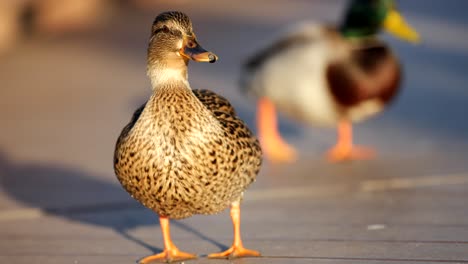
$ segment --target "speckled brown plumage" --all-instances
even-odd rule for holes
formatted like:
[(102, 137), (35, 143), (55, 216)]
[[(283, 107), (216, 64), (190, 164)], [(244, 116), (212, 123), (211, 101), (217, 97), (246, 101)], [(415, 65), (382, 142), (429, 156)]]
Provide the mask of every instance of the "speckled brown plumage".
[(152, 93), (148, 101), (135, 111), (129, 123), (124, 128), (118, 138), (114, 154), (114, 168), (118, 179), (126, 191), (135, 199), (158, 214), (164, 242), (164, 251), (145, 257), (138, 262), (144, 264), (162, 261), (170, 262), (196, 258), (196, 255), (179, 250), (171, 240), (169, 219), (179, 219), (188, 217), (194, 214), (214, 214), (230, 206), (234, 233), (233, 246), (222, 252), (208, 255), (209, 258), (253, 256), (259, 256), (260, 252), (245, 248), (242, 243), (240, 232), (240, 202), (244, 191), (255, 179), (261, 166), (262, 154), (259, 143), (241, 119), (237, 117), (234, 109), (226, 99), (209, 90), (192, 90), (188, 81), (187, 70), (189, 60), (214, 63), (219, 57), (200, 46), (193, 31), (191, 22), (187, 15), (176, 11), (168, 11), (157, 16), (152, 26), (148, 49), (147, 74), (151, 81)]
[(136, 111), (131, 121), (124, 129), (117, 143), (114, 163), (117, 176), (124, 188), (139, 202), (161, 215), (176, 219), (183, 218), (196, 214), (212, 214), (223, 210), (233, 202), (240, 199), (245, 188), (254, 181), (261, 164), (261, 152), (258, 142), (243, 122), (236, 116), (233, 108), (225, 98), (206, 90), (192, 90), (175, 85), (156, 90), (148, 102)]

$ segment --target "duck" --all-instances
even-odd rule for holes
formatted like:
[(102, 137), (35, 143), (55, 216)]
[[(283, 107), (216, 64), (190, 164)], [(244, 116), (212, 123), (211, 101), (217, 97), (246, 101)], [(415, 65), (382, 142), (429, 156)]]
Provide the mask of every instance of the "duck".
[(164, 251), (140, 259), (142, 264), (158, 260), (170, 262), (196, 258), (195, 254), (182, 251), (173, 243), (170, 234), (170, 219), (183, 219), (196, 214), (210, 215), (218, 213), (229, 207), (234, 229), (234, 238), (232, 246), (225, 251), (207, 255), (210, 258), (247, 257), (261, 256), (259, 252), (244, 247), (240, 235), (240, 204), (244, 192), (255, 180), (262, 164), (262, 151), (258, 140), (243, 121), (238, 117), (234, 108), (227, 99), (209, 90), (190, 89), (187, 72), (189, 60), (213, 63), (219, 59), (215, 54), (204, 49), (199, 43), (194, 32), (190, 18), (184, 13), (177, 11), (168, 11), (157, 15), (152, 25), (147, 56), (147, 74), (151, 82), (152, 94), (146, 102), (135, 111), (130, 121), (123, 129), (117, 141), (114, 154), (114, 169), (118, 180), (126, 191), (135, 199), (158, 215), (164, 242)]
[(278, 130), (277, 112), (305, 123), (321, 127), (337, 127), (337, 142), (325, 155), (330, 162), (370, 159), (376, 155), (372, 148), (358, 146), (353, 143), (353, 123), (361, 122), (383, 111), (395, 97), (399, 91), (402, 78), (402, 67), (397, 57), (387, 43), (377, 36), (380, 31), (385, 30), (397, 37), (412, 43), (418, 43), (420, 39), (419, 34), (406, 22), (393, 0), (351, 0), (345, 12), (344, 19), (338, 25), (309, 22), (298, 23), (263, 48), (258, 50), (244, 62), (241, 72), (241, 90), (251, 96), (257, 98), (256, 122), (258, 135), (265, 157), (274, 162), (293, 162), (297, 160), (297, 150), (283, 139)]

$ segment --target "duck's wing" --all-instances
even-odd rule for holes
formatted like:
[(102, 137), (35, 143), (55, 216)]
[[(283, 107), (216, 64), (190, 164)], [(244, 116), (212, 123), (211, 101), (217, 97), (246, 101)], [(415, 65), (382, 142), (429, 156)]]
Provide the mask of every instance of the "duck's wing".
[(147, 102), (146, 102), (140, 106), (140, 107), (136, 109), (130, 121), (123, 129), (117, 141), (116, 148), (117, 150), (124, 139), (125, 139), (130, 131), (138, 120), (145, 107)]
[(235, 116), (236, 116), (236, 113), (234, 108), (227, 99), (211, 91), (202, 89), (200, 90), (193, 90), (193, 92), (198, 99), (212, 112), (217, 116), (216, 113), (224, 113), (228, 115)]
[(262, 162), (262, 151), (259, 143), (257, 139), (244, 122), (237, 116), (233, 107), (227, 99), (209, 90), (193, 90), (193, 92), (198, 99), (212, 112), (223, 128), (225, 137), (230, 138), (231, 145), (228, 156), (236, 156), (233, 161), (234, 163), (241, 159), (245, 159), (246, 162), (243, 166), (244, 173), (243, 177), (247, 177), (246, 179), (249, 183), (253, 181), (258, 173)]
[(281, 53), (286, 51), (292, 47), (299, 45), (308, 43), (317, 39), (320, 29), (317, 24), (302, 24), (300, 25), (296, 25), (294, 28), (290, 29), (285, 33), (275, 40), (270, 42), (270, 44), (263, 48), (246, 60), (243, 67), (244, 71), (254, 71), (266, 63), (270, 59)]
[[(239, 80), (240, 90), (245, 93), (257, 96), (261, 96), (266, 88), (265, 80), (270, 80), (272, 75), (284, 74), (282, 63), (275, 60), (286, 55), (291, 51), (297, 48), (306, 48), (313, 44), (322, 40), (328, 30), (322, 25), (314, 23), (302, 23), (293, 26), (280, 33), (270, 41), (267, 42), (253, 54), (247, 58), (242, 66)], [(285, 56), (286, 62), (290, 62), (296, 59), (294, 55), (293, 57)], [(278, 66), (272, 66), (272, 64)]]
[(326, 70), (326, 77), (331, 92), (339, 103), (346, 106), (352, 106), (371, 99), (378, 99), (385, 103), (389, 101), (395, 94), (398, 88), (401, 78), (401, 72), (400, 65), (390, 49), (383, 43), (380, 42), (351, 51), (351, 55), (348, 60), (343, 60), (334, 62), (329, 65)]

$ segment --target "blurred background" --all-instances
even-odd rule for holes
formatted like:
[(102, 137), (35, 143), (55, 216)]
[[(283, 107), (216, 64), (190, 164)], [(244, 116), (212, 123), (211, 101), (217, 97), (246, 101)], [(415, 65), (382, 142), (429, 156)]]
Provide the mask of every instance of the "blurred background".
[[(2, 125), (0, 136), (0, 152), (6, 158), (50, 162), (77, 167), (113, 177), (111, 160), (115, 139), (135, 108), (150, 95), (150, 85), (145, 73), (147, 41), (151, 24), (155, 16), (162, 11), (176, 9), (184, 11), (190, 15), (201, 44), (219, 55), (220, 61), (214, 65), (190, 63), (189, 76), (192, 87), (212, 89), (229, 98), (238, 109), (241, 116), (253, 127), (255, 100), (243, 96), (238, 89), (239, 68), (244, 59), (272, 38), (277, 32), (294, 23), (305, 20), (338, 22), (347, 1), (333, 0), (314, 1), (302, 0), (285, 1), (277, 0), (257, 0), (246, 3), (178, 0), (169, 1), (143, 0), (114, 1), (110, 0), (3, 0), (0, 5), (0, 118)], [(403, 63), (405, 76), (401, 92), (393, 105), (376, 118), (356, 126), (357, 142), (376, 146), (382, 158), (393, 155), (413, 156), (441, 152), (464, 152), (468, 142), (467, 102), (468, 36), (466, 32), (468, 3), (463, 0), (431, 0), (399, 1), (399, 7), (412, 25), (420, 32), (424, 42), (415, 46), (384, 35)], [(288, 141), (299, 147), (303, 158), (314, 159), (335, 142), (335, 130), (306, 127), (289, 119), (281, 119), (281, 127)]]
[[(48, 210), (79, 210), (82, 205), (97, 206), (115, 203), (135, 205), (119, 186), (113, 173), (112, 160), (115, 141), (134, 111), (151, 93), (149, 80), (146, 76), (146, 50), (152, 21), (161, 11), (178, 10), (186, 12), (192, 19), (195, 31), (202, 46), (218, 55), (220, 59), (216, 64), (189, 64), (189, 78), (192, 88), (211, 89), (229, 98), (243, 119), (254, 129), (255, 100), (240, 93), (238, 86), (239, 68), (244, 59), (289, 25), (305, 20), (334, 23), (339, 21), (346, 4), (345, 0), (253, 0), (249, 1), (181, 0), (118, 0), (1, 0), (0, 6), (0, 211), (7, 212), (21, 208), (42, 208)], [(418, 45), (407, 44), (383, 34), (403, 63), (405, 76), (401, 92), (393, 104), (381, 115), (356, 126), (356, 142), (374, 146), (379, 154), (377, 160), (345, 166), (324, 163), (321, 155), (335, 141), (335, 130), (312, 127), (281, 117), (281, 129), (286, 139), (300, 150), (300, 159), (296, 165), (277, 167), (266, 162), (258, 186), (276, 186), (285, 182), (280, 176), (270, 178), (270, 174), (298, 174), (297, 178), (288, 177), (292, 185), (312, 184), (326, 174), (358, 175), (370, 173), (370, 178), (386, 174), (400, 176), (401, 171), (424, 175), (465, 171), (468, 166), (468, 33), (468, 0), (413, 0), (399, 2), (399, 8), (408, 21), (421, 35), (423, 42)], [(115, 217), (112, 228), (133, 226), (124, 221), (138, 221)], [(104, 223), (110, 219), (92, 218), (94, 224)], [(330, 166), (339, 166), (336, 172)]]

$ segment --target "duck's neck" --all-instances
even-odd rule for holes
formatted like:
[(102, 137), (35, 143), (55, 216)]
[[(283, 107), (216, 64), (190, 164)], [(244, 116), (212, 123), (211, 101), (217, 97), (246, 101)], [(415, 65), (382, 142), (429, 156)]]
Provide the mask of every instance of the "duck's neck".
[(156, 63), (157, 64), (148, 65), (147, 74), (151, 81), (152, 89), (155, 90), (161, 87), (173, 86), (175, 84), (180, 84), (184, 86), (188, 89), (190, 89), (190, 86), (188, 82), (187, 65), (182, 65), (175, 67), (169, 67), (167, 65)]
[(365, 24), (363, 25), (356, 24), (355, 25), (353, 21), (346, 21), (340, 26), (339, 30), (341, 34), (344, 38), (356, 41), (365, 40), (377, 37), (377, 35), (379, 31), (379, 27)]

